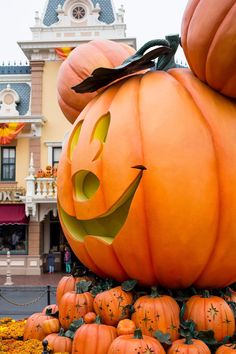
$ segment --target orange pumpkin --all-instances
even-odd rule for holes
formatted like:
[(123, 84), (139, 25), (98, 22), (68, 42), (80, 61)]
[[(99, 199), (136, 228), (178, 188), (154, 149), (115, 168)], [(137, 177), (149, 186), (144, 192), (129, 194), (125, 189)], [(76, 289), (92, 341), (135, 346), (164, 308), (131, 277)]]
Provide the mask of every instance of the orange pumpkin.
[(211, 352), (210, 350), (204, 342), (200, 340), (194, 339), (181, 339), (174, 341), (170, 348), (168, 349), (167, 353), (170, 354), (177, 354), (175, 353), (184, 354), (190, 354), (188, 353), (195, 354), (210, 354)]
[(37, 172), (36, 176), (37, 178), (41, 178), (45, 177), (45, 172), (41, 169), (40, 168)]
[(229, 343), (231, 344), (226, 344), (222, 345), (217, 349), (215, 353), (218, 354), (235, 354), (236, 352), (236, 344), (235, 344)]
[(61, 324), (64, 329), (68, 329), (73, 320), (82, 317), (88, 312), (93, 311), (93, 297), (89, 291), (84, 290), (82, 284), (87, 281), (82, 281), (77, 284), (77, 290), (75, 291), (66, 292), (61, 299), (59, 305), (59, 320)]
[(45, 334), (58, 333), (60, 329), (60, 323), (58, 319), (56, 318), (51, 318), (49, 319), (44, 321), (42, 325), (43, 330)]
[(120, 335), (124, 335), (133, 334), (136, 328), (136, 326), (134, 322), (132, 320), (128, 319), (123, 319), (118, 322), (117, 329), (117, 333), (120, 337)]
[(72, 354), (80, 353), (81, 354), (103, 354), (107, 353), (109, 348), (111, 344), (117, 336), (116, 329), (115, 327), (102, 324), (98, 323), (89, 324), (85, 324), (80, 327), (76, 332), (73, 341)]
[(196, 329), (199, 331), (210, 330), (214, 330), (214, 336), (217, 341), (221, 341), (225, 336), (232, 336), (235, 330), (235, 322), (234, 315), (232, 310), (225, 300), (217, 296), (210, 296), (207, 292), (203, 296), (197, 295), (190, 297), (186, 304), (184, 319), (194, 321), (196, 325)]
[(88, 280), (88, 278), (86, 277), (75, 277), (71, 275), (69, 276), (63, 276), (58, 283), (56, 291), (56, 300), (57, 304), (59, 304), (62, 297), (65, 293), (71, 291), (75, 291), (75, 288), (76, 284), (82, 280)]
[(118, 353), (127, 354), (150, 353), (160, 354), (164, 354), (165, 352), (161, 344), (155, 339), (149, 336), (143, 336), (141, 331), (138, 329), (136, 330), (135, 330), (134, 334), (128, 335), (122, 335), (117, 337), (112, 343), (109, 349), (107, 354), (114, 354)]
[(58, 311), (58, 305), (56, 304), (50, 304), (52, 305), (48, 305), (43, 308), (42, 312), (44, 315), (49, 314), (47, 315), (51, 314), (50, 315), (52, 314), (53, 315), (57, 313)]
[(176, 301), (171, 297), (167, 295), (160, 295), (157, 293), (156, 288), (153, 288), (151, 294), (139, 297), (134, 304), (134, 312), (131, 317), (135, 324), (137, 328), (141, 329), (143, 334), (152, 336), (155, 332), (155, 331), (159, 330), (165, 333), (169, 333), (172, 341), (178, 339), (179, 335), (178, 331), (180, 323), (179, 319), (180, 311), (179, 307)]
[(126, 291), (122, 290), (121, 286), (119, 286), (108, 290), (104, 291), (100, 293), (95, 296), (93, 305), (96, 313), (101, 319), (104, 324), (116, 326), (120, 320), (129, 317), (129, 313), (128, 306), (133, 304), (133, 297), (131, 293)]
[(57, 181), (58, 191), (58, 208), (62, 228), (73, 251), (82, 262), (95, 273), (103, 277), (110, 277), (120, 281), (136, 278), (140, 284), (147, 285), (159, 284), (169, 288), (184, 288), (193, 285), (200, 287), (222, 287), (236, 280), (235, 256), (236, 230), (235, 216), (236, 212), (236, 105), (201, 82), (187, 69), (172, 69), (167, 72), (151, 72), (141, 75), (136, 75), (117, 82), (95, 97), (85, 108), (73, 125), (63, 149), (59, 164)]
[(25, 325), (24, 329), (23, 340), (34, 339), (43, 340), (46, 334), (43, 329), (43, 325), (44, 321), (51, 319), (53, 318), (51, 316), (47, 316), (41, 313), (35, 313), (29, 317), (28, 318)]
[(236, 56), (236, 43), (235, 39), (236, 35), (236, 11), (235, 0), (226, 0), (217, 2), (217, 6), (214, 0), (190, 0), (183, 15), (181, 34), (182, 47), (188, 62), (192, 70), (197, 76), (201, 80), (207, 83), (211, 87), (225, 95), (232, 97), (236, 97), (236, 72), (235, 68)]
[(86, 313), (83, 317), (85, 323), (87, 324), (95, 322), (97, 316), (95, 312), (90, 312)]
[(62, 330), (58, 333), (52, 333), (46, 336), (46, 337), (43, 339), (48, 341), (48, 345), (52, 351), (53, 353), (60, 352), (66, 352), (71, 353), (72, 351), (72, 340), (69, 338), (64, 336), (64, 331)]
[(123, 43), (120, 43), (104, 39), (97, 39), (80, 45), (72, 51), (66, 60), (62, 64), (59, 70), (58, 75), (57, 89), (58, 95), (58, 102), (62, 111), (67, 119), (72, 123), (73, 123), (83, 109), (92, 98), (96, 96), (97, 92), (92, 93), (80, 94), (76, 93), (70, 88), (81, 82), (91, 74), (97, 67), (107, 67), (112, 68), (121, 64), (126, 58), (135, 53), (135, 49)]

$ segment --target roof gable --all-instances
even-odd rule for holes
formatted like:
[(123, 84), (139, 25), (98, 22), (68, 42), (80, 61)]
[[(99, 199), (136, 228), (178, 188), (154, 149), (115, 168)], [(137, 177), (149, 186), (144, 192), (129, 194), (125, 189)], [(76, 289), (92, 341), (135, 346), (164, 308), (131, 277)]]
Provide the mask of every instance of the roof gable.
[[(99, 15), (98, 20), (107, 24), (112, 24), (115, 20), (115, 16), (112, 5), (111, 0), (90, 0), (95, 8), (96, 4), (98, 4), (99, 5), (101, 10)], [(64, 6), (63, 5), (65, 4), (66, 0), (48, 0), (48, 2), (46, 6), (46, 8), (43, 19), (43, 24), (47, 26), (51, 26), (53, 24), (58, 22), (58, 15), (56, 9), (57, 11), (58, 5)]]

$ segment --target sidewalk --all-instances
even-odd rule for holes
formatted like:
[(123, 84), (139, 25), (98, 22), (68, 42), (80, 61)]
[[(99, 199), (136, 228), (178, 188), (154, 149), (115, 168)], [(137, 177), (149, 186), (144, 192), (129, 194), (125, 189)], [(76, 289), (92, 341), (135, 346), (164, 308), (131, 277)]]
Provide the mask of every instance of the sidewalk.
[[(65, 273), (57, 273), (57, 272), (52, 274), (46, 273), (41, 274), (43, 275), (12, 275), (11, 277), (13, 284), (14, 282), (13, 286), (29, 286), (36, 287), (49, 285), (54, 286), (56, 287), (60, 279), (64, 276), (69, 275)], [(4, 284), (6, 281), (6, 276), (4, 275), (0, 275), (0, 287), (4, 286)]]
[(3, 286), (6, 281), (6, 276), (2, 275), (0, 277), (0, 317), (11, 317), (15, 319), (19, 319), (29, 317), (32, 313), (41, 312), (46, 305), (56, 303), (56, 288), (60, 279), (69, 274), (63, 273), (55, 273), (51, 274), (47, 273), (41, 275), (28, 276), (20, 275), (12, 275), (11, 279), (14, 285), (10, 286)]

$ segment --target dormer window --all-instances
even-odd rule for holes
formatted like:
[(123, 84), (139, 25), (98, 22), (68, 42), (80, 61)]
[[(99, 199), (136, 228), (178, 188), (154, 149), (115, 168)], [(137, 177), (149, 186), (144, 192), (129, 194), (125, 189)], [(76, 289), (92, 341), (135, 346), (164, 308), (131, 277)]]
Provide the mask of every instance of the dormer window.
[(19, 115), (19, 113), (16, 109), (17, 103), (21, 102), (20, 101), (20, 98), (17, 92), (11, 88), (10, 84), (8, 84), (7, 87), (0, 92), (0, 116), (8, 116)]
[(82, 20), (87, 16), (87, 12), (88, 12), (86, 7), (83, 3), (79, 3), (77, 2), (75, 3), (74, 3), (70, 10), (70, 15), (73, 20), (78, 21)]
[(82, 19), (85, 16), (86, 12), (84, 7), (80, 5), (79, 6), (75, 6), (72, 10), (72, 14), (73, 18), (77, 19), (78, 20)]

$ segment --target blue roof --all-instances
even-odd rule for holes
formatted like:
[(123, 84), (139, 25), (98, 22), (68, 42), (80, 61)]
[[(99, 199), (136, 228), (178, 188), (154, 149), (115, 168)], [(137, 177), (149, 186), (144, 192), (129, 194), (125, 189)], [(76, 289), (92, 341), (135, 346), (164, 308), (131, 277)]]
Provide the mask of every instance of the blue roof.
[[(16, 91), (18, 94), (20, 98), (20, 102), (17, 104), (16, 108), (18, 111), (20, 115), (25, 115), (28, 111), (29, 110), (30, 98), (31, 89), (29, 84), (25, 83), (10, 83), (10, 87), (11, 89)], [(0, 83), (0, 91), (7, 88), (7, 83)]]
[(30, 74), (31, 72), (31, 68), (30, 66), (12, 65), (14, 66), (8, 65), (2, 65), (4, 66), (0, 66), (0, 75), (17, 74)]
[[(101, 9), (100, 14), (98, 18), (98, 20), (103, 22), (109, 24), (113, 23), (115, 21), (115, 17), (113, 9), (111, 2), (111, 0), (91, 0), (94, 6), (98, 3), (99, 4)], [(44, 16), (43, 20), (43, 24), (47, 26), (50, 26), (55, 23), (58, 22), (58, 19), (56, 10), (58, 6), (59, 5), (63, 6), (66, 0), (49, 0), (47, 6)]]

